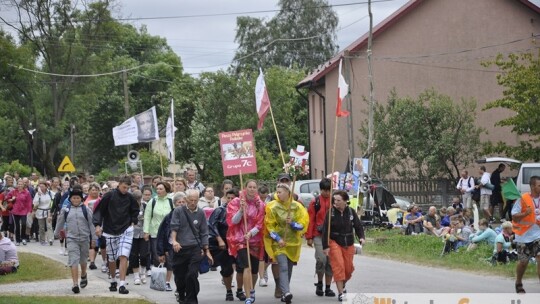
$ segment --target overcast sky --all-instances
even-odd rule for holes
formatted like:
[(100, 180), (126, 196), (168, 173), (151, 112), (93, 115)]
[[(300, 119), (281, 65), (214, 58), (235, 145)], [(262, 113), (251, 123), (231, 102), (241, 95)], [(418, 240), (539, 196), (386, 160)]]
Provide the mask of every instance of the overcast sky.
[[(221, 16), (204, 16), (184, 18), (132, 20), (126, 21), (138, 27), (146, 25), (150, 34), (164, 37), (175, 52), (180, 56), (186, 72), (196, 75), (201, 72), (225, 69), (230, 65), (237, 45), (234, 41), (236, 30), (236, 18), (241, 15), (269, 19), (274, 16), (276, 12), (233, 14), (237, 13), (274, 10), (278, 9), (278, 0), (118, 0), (119, 6), (114, 10), (114, 15), (121, 18), (147, 18), (223, 14), (230, 14)], [(369, 21), (366, 0), (327, 0), (332, 5), (353, 4), (333, 7), (339, 18), (339, 22), (337, 36), (340, 49), (344, 48), (368, 31)], [(374, 16), (374, 26), (405, 4), (408, 0), (373, 0), (372, 9)], [(0, 7), (0, 15), (6, 17), (6, 7)], [(538, 5), (540, 0), (532, 0)]]
[[(239, 15), (230, 15), (226, 16), (214, 16), (153, 20), (127, 21), (137, 26), (145, 24), (151, 34), (165, 37), (172, 48), (181, 57), (186, 73), (197, 73), (227, 68), (231, 62), (237, 45), (234, 41), (236, 30), (236, 19)], [(153, 1), (145, 0), (122, 1), (117, 13), (124, 17), (132, 18), (149, 17), (179, 16), (209, 14), (234, 13), (273, 10), (278, 9), (278, 1), (274, 0), (257, 1), (251, 0), (157, 0)], [(338, 44), (340, 48), (344, 48), (367, 31), (369, 26), (369, 21), (367, 7), (364, 0), (328, 0), (331, 5), (351, 3), (360, 3), (358, 4), (334, 8), (338, 15), (339, 19)], [(408, 1), (406, 0), (393, 0), (385, 2), (372, 3), (375, 24), (388, 16)], [(273, 17), (275, 13), (241, 14), (253, 17), (269, 19)]]

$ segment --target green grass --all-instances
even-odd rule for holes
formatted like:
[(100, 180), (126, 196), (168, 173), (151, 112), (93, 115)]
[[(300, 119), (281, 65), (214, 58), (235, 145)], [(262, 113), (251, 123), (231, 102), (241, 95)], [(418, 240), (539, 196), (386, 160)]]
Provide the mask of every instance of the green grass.
[(22, 252), (18, 253), (20, 264), (20, 266), (17, 273), (7, 275), (0, 277), (0, 284), (7, 284), (21, 282), (27, 282), (49, 280), (63, 279), (70, 278), (70, 274), (69, 269), (64, 266), (66, 265), (37, 254)]
[[(441, 253), (444, 245), (441, 239), (433, 236), (423, 235), (409, 236), (401, 235), (397, 229), (389, 230), (367, 229), (366, 234), (368, 242), (363, 249), (363, 253), (369, 256), (389, 259), (421, 265), (463, 270), (483, 274), (487, 274), (508, 277), (515, 277), (515, 262), (504, 265), (492, 266), (489, 260), (492, 254), (493, 247), (486, 244), (480, 246), (474, 250), (469, 252), (462, 248), (457, 252), (452, 252), (441, 257)], [(525, 278), (536, 278), (536, 265), (530, 264), (525, 274)]]
[(45, 304), (66, 304), (70, 303), (85, 304), (128, 304), (126, 303), (135, 304), (147, 304), (152, 302), (141, 299), (127, 299), (108, 297), (89, 297), (69, 296), (51, 297), (43, 296), (35, 297), (31, 296), (9, 295), (2, 295), (0, 298), (0, 303), (21, 304), (32, 304), (36, 303)]

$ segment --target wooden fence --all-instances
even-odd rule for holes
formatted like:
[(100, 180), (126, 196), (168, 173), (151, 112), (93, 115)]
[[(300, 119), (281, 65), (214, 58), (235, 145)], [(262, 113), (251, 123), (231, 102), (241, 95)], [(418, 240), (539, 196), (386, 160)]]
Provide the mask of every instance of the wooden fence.
[(456, 190), (456, 184), (454, 181), (446, 179), (418, 179), (402, 180), (392, 179), (382, 181), (384, 185), (392, 194), (410, 199), (417, 204), (423, 207), (434, 205), (438, 207), (451, 205), (452, 198), (460, 193)]

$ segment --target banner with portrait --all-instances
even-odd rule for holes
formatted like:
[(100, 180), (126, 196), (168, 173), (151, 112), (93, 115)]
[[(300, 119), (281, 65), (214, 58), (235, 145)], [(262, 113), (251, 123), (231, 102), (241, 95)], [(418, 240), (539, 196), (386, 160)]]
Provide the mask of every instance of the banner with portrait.
[(113, 137), (115, 146), (128, 145), (143, 142), (151, 142), (159, 139), (159, 131), (157, 122), (157, 118), (155, 106), (148, 110), (131, 117), (120, 125), (113, 128)]
[(252, 173), (257, 173), (257, 167), (255, 155), (255, 147), (251, 128), (243, 130), (226, 132), (219, 133), (220, 144), (224, 176), (228, 176)]

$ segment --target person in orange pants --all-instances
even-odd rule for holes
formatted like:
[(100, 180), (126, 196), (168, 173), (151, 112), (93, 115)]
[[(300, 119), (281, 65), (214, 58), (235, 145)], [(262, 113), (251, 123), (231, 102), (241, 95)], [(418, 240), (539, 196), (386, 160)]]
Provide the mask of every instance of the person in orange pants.
[(325, 254), (329, 256), (336, 285), (339, 293), (338, 298), (340, 302), (346, 301), (346, 291), (345, 287), (346, 283), (351, 277), (354, 270), (353, 259), (355, 251), (354, 245), (355, 233), (358, 238), (361, 245), (365, 242), (364, 230), (356, 212), (348, 206), (349, 200), (348, 194), (344, 191), (339, 190), (333, 193), (332, 202), (333, 207), (329, 211), (326, 217), (323, 232), (323, 249)]

